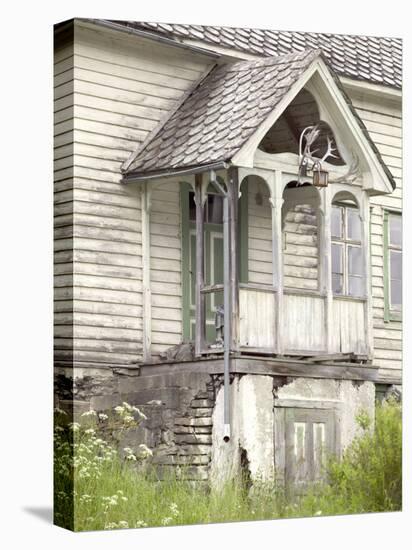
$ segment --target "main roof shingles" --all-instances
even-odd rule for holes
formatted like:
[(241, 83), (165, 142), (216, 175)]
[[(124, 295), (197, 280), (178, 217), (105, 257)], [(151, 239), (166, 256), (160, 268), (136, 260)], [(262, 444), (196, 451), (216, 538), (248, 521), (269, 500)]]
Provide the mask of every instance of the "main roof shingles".
[(338, 75), (399, 89), (402, 85), (402, 40), (398, 38), (330, 34), (326, 33), (292, 32), (243, 28), (191, 25), (170, 24), (143, 22), (124, 21), (119, 23), (134, 28), (145, 30), (156, 34), (183, 41), (193, 40), (205, 43), (265, 57), (277, 56), (309, 49), (320, 49)]
[(244, 61), (216, 66), (202, 82), (172, 115), (139, 153), (127, 170), (128, 174), (146, 174), (189, 167), (207, 165), (230, 160), (270, 113), (316, 57), (322, 54), (318, 49), (309, 51), (253, 61)]

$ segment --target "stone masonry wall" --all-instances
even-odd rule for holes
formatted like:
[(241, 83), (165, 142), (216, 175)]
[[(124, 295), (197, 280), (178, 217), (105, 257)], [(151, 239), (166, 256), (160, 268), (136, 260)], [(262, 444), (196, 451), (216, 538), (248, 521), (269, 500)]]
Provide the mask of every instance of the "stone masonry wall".
[(155, 466), (160, 480), (172, 472), (185, 479), (203, 481), (208, 480), (211, 455), (212, 414), (215, 400), (215, 378), (203, 373), (180, 373), (139, 376), (137, 371), (117, 372), (111, 368), (94, 372), (79, 372), (73, 377), (71, 373), (57, 372), (55, 379), (55, 405), (69, 413), (74, 421), (78, 421), (83, 413), (89, 410), (107, 413), (124, 401), (139, 408), (147, 417), (137, 427), (129, 429), (118, 441), (119, 449), (129, 447), (135, 451), (143, 442), (154, 452), (150, 462)]

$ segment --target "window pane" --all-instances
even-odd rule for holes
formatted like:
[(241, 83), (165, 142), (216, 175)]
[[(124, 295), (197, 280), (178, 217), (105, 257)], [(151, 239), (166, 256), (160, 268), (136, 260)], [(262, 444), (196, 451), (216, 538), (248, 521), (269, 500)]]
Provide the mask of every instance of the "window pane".
[(352, 209), (347, 209), (347, 237), (348, 239), (360, 241), (361, 239), (361, 222), (358, 210)]
[(341, 275), (336, 274), (332, 274), (332, 290), (334, 294), (342, 294), (343, 292), (343, 276)]
[(342, 255), (343, 249), (342, 245), (334, 243), (332, 243), (332, 249), (331, 247), (332, 257), (332, 273), (341, 274), (343, 274), (343, 266)]
[(195, 221), (196, 219), (196, 211), (195, 196), (193, 192), (189, 192), (189, 220), (191, 221)]
[(363, 294), (363, 278), (358, 276), (349, 276), (348, 283), (349, 281), (349, 295), (354, 296), (362, 296)]
[(215, 195), (210, 195), (209, 193), (207, 201), (208, 205), (208, 210), (207, 221), (208, 223), (223, 224), (223, 200), (221, 196)]
[(348, 260), (349, 264), (348, 267), (348, 271), (349, 275), (356, 275), (361, 276), (363, 272), (362, 267), (362, 250), (360, 247), (348, 246)]
[(391, 308), (400, 310), (401, 309), (402, 299), (402, 282), (399, 280), (391, 280), (390, 296), (391, 304)]
[(402, 219), (400, 215), (390, 215), (389, 218), (389, 244), (400, 247), (402, 244)]
[(395, 279), (400, 280), (402, 279), (402, 253), (398, 251), (392, 250), (390, 252), (390, 275), (391, 279)]
[(342, 215), (343, 209), (340, 207), (333, 206), (332, 208), (331, 221), (331, 232), (332, 238), (342, 238)]

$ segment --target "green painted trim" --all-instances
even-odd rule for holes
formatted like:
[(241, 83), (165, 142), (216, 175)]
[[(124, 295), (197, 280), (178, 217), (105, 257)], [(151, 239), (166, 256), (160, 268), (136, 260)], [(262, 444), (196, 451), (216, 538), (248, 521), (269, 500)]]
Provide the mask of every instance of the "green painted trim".
[[(190, 299), (190, 230), (195, 228), (195, 223), (189, 220), (189, 194), (193, 189), (189, 183), (184, 182), (180, 182), (181, 228), (182, 288), (182, 303), (183, 341), (187, 342), (191, 340)], [(239, 250), (239, 281), (243, 283), (248, 283), (248, 187), (246, 181), (242, 186), (243, 189), (239, 204), (238, 236), (240, 245)], [(207, 223), (205, 228), (209, 231), (222, 231), (222, 225)]]
[(248, 238), (249, 232), (248, 225), (248, 183), (246, 179), (242, 185), (242, 190), (239, 205), (238, 233), (239, 253), (239, 282), (246, 284), (248, 283)]
[(384, 273), (384, 322), (390, 322), (390, 312), (389, 289), (389, 270), (388, 237), (388, 222), (389, 212), (385, 210), (383, 212), (383, 251)]
[(189, 269), (190, 265), (190, 233), (189, 210), (189, 192), (192, 188), (190, 184), (183, 182), (180, 185), (181, 222), (181, 240), (182, 248), (181, 255), (182, 261), (181, 266), (182, 288), (182, 310), (183, 332), (183, 341), (190, 341), (190, 273)]
[(397, 321), (402, 321), (402, 311), (392, 311), (390, 308), (390, 290), (389, 267), (389, 215), (397, 215), (401, 216), (401, 212), (399, 211), (388, 209), (384, 209), (383, 218), (383, 250), (384, 272), (384, 322)]
[(370, 278), (369, 283), (370, 291), (372, 297), (373, 286), (372, 281), (373, 283), (372, 264), (372, 216), (373, 206), (370, 206), (369, 209), (369, 278)]

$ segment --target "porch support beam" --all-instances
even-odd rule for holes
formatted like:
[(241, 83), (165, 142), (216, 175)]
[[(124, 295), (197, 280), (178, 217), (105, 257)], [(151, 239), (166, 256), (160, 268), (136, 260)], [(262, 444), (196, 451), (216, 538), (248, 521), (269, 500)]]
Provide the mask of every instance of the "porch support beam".
[(333, 350), (333, 330), (337, 328), (333, 326), (333, 302), (332, 281), (331, 272), (332, 274), (331, 251), (331, 223), (332, 197), (330, 187), (325, 187), (320, 190), (321, 203), (320, 208), (321, 216), (319, 261), (320, 271), (320, 287), (321, 293), (325, 295), (325, 310), (324, 319), (325, 345), (327, 353), (331, 353), (338, 350)]
[(151, 332), (152, 328), (151, 301), (151, 283), (150, 260), (150, 223), (151, 201), (151, 190), (147, 182), (141, 183), (141, 202), (142, 246), (142, 272), (143, 316), (143, 360), (148, 363), (151, 359)]
[(205, 333), (205, 295), (201, 292), (204, 285), (204, 203), (207, 195), (204, 191), (204, 187), (202, 184), (203, 178), (203, 174), (195, 174), (195, 193), (196, 215), (196, 278), (195, 301), (195, 355), (200, 356), (204, 347)]
[(230, 280), (231, 314), (231, 347), (233, 351), (238, 351), (239, 347), (239, 272), (238, 268), (239, 264), (238, 259), (239, 250), (238, 235), (238, 212), (239, 190), (239, 184), (238, 169), (233, 167), (228, 170), (228, 195), (229, 217), (229, 230), (230, 240), (229, 244), (230, 266)]
[(362, 225), (362, 247), (363, 269), (363, 293), (366, 299), (364, 305), (364, 318), (365, 334), (366, 354), (370, 360), (373, 356), (373, 310), (371, 286), (370, 235), (370, 204), (369, 195), (365, 192), (363, 192), (360, 202), (360, 214)]
[(272, 255), (273, 285), (276, 290), (276, 305), (275, 328), (275, 345), (277, 354), (280, 355), (283, 353), (283, 293), (284, 288), (283, 277), (283, 258), (282, 235), (282, 215), (283, 195), (282, 172), (277, 169), (271, 179), (271, 199), (270, 199), (272, 215)]

